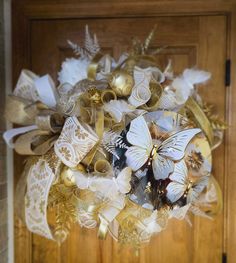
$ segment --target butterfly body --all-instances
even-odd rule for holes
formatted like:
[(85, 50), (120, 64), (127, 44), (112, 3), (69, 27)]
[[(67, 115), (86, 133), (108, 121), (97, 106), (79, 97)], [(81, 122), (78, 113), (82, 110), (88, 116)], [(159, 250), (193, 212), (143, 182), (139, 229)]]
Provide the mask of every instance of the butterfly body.
[(153, 148), (152, 148), (148, 162), (148, 165), (151, 165), (153, 160), (156, 156), (158, 153), (158, 145), (154, 144), (156, 145), (153, 145)]
[(194, 183), (190, 180), (189, 180), (186, 186), (186, 188), (184, 194), (185, 199), (187, 197), (189, 192), (192, 188), (194, 185)]

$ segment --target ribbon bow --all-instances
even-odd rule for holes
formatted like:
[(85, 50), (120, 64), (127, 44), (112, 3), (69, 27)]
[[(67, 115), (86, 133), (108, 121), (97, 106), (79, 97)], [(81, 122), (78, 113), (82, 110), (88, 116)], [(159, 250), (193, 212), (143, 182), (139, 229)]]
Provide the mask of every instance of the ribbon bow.
[[(65, 116), (68, 112), (68, 107), (64, 107), (65, 113), (61, 111), (62, 109), (62, 100), (65, 100), (65, 88), (68, 94), (71, 87), (63, 86), (56, 88), (52, 78), (48, 75), (41, 77), (39, 77), (32, 72), (27, 70), (22, 70), (18, 81), (12, 95), (8, 96), (5, 111), (6, 118), (9, 122), (25, 126), (20, 128), (10, 129), (3, 134), (4, 139), (11, 148), (15, 148), (16, 152), (23, 155), (44, 155), (54, 144), (57, 140), (55, 150), (59, 158), (66, 164), (71, 167), (77, 165), (93, 147), (98, 140), (96, 134), (88, 127), (83, 127), (75, 117), (69, 118), (63, 127)], [(78, 158), (78, 150), (72, 153), (70, 147), (63, 146), (59, 147), (58, 145), (64, 140), (62, 139), (69, 136), (67, 128), (69, 122), (74, 122), (74, 132), (78, 132), (74, 137), (75, 143), (72, 145), (77, 145), (81, 143), (81, 139), (85, 137), (87, 139), (83, 141), (83, 147), (79, 148), (83, 150), (80, 154), (80, 158)], [(18, 137), (14, 144), (12, 141), (17, 135)], [(59, 133), (62, 129), (62, 133), (59, 138)], [(68, 151), (63, 153), (63, 149)], [(76, 155), (77, 159), (75, 161), (74, 159)], [(81, 130), (83, 133), (79, 134)]]

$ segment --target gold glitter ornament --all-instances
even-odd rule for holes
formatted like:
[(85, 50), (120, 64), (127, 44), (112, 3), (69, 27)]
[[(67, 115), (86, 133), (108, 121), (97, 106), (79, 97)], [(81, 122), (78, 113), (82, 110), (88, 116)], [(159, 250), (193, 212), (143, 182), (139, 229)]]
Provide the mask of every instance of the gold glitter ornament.
[(73, 174), (73, 170), (66, 166), (64, 166), (61, 173), (61, 178), (64, 184), (64, 185), (69, 187), (75, 185), (75, 179)]
[(101, 95), (100, 91), (95, 88), (91, 88), (88, 90), (88, 94), (89, 98), (93, 103), (98, 104), (101, 102)]
[(115, 70), (112, 74), (110, 79), (109, 82), (110, 87), (114, 90), (117, 95), (117, 96), (121, 97), (130, 95), (133, 87), (134, 83), (133, 77), (124, 70), (120, 69), (121, 70)]

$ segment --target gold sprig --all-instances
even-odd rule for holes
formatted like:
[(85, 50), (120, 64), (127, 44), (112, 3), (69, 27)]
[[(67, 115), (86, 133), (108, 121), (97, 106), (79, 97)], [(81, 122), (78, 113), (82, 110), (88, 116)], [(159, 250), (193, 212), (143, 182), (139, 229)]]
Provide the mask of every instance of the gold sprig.
[(143, 53), (145, 53), (149, 48), (150, 44), (154, 37), (157, 27), (157, 25), (154, 25), (153, 29), (151, 31), (145, 40), (143, 46)]
[(137, 38), (133, 38), (132, 41), (132, 46), (131, 55), (142, 55), (146, 54), (150, 46), (150, 44), (154, 37), (156, 31), (157, 25), (155, 25), (148, 35), (144, 42), (143, 43)]
[(69, 233), (71, 228), (71, 225), (77, 221), (77, 212), (75, 207), (73, 203), (66, 201), (68, 202), (63, 202), (58, 208), (56, 212), (56, 225), (54, 231), (54, 235), (58, 241), (59, 243), (63, 242)]
[(75, 194), (78, 190), (76, 186), (72, 186), (68, 187), (63, 184), (60, 182), (51, 187), (49, 195), (48, 204), (48, 208), (54, 212), (55, 214), (55, 219), (53, 223), (55, 227), (54, 228), (54, 235), (58, 242), (61, 243), (65, 240), (70, 230), (73, 223), (77, 222), (78, 208), (77, 204), (73, 201)]
[(169, 47), (167, 45), (163, 45), (163, 46), (156, 48), (152, 53), (152, 55), (155, 55), (160, 53), (165, 49)]
[(209, 104), (204, 102), (202, 106), (202, 108), (204, 112), (209, 120), (213, 129), (216, 130), (224, 130), (228, 128), (228, 126), (218, 115), (213, 113), (214, 107), (213, 105)]

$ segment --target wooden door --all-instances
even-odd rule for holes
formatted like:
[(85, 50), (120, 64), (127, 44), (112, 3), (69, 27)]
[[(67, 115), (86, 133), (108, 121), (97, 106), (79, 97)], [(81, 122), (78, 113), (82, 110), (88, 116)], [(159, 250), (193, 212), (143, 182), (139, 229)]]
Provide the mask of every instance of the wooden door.
[[(225, 15), (209, 15), (150, 17), (135, 17), (103, 18), (39, 19), (41, 18), (31, 20), (28, 34), (23, 33), (27, 38), (27, 45), (29, 49), (25, 51), (26, 57), (18, 58), (18, 63), (15, 67), (14, 79), (19, 70), (22, 59), (22, 66), (28, 65), (34, 72), (42, 75), (48, 73), (56, 80), (58, 71), (64, 58), (73, 56), (65, 40), (69, 39), (75, 42), (82, 43), (84, 36), (84, 28), (87, 23), (91, 31), (96, 33), (104, 52), (109, 52), (117, 58), (121, 52), (127, 50), (133, 36), (136, 36), (143, 40), (153, 25), (157, 24), (157, 33), (151, 48), (168, 45), (156, 58), (162, 70), (170, 58), (176, 73), (180, 73), (185, 67), (197, 67), (212, 72), (212, 80), (205, 86), (200, 88), (200, 92), (208, 103), (215, 103), (217, 112), (222, 116), (226, 115), (225, 68), (227, 45), (227, 20)], [(17, 262), (52, 263), (56, 262), (67, 263), (93, 263), (97, 262), (110, 263), (140, 262), (144, 263), (153, 262), (168, 263), (177, 262), (181, 263), (188, 262), (214, 263), (221, 262), (224, 245), (225, 234), (224, 229), (224, 214), (222, 213), (213, 221), (196, 217), (192, 219), (193, 224), (192, 228), (185, 221), (171, 220), (168, 225), (167, 229), (152, 239), (149, 245), (141, 249), (138, 257), (132, 249), (122, 248), (110, 237), (103, 241), (97, 239), (95, 230), (82, 229), (78, 226), (74, 226), (67, 241), (60, 246), (39, 236), (30, 234), (16, 221), (15, 257)], [(215, 151), (213, 156), (214, 164), (213, 172), (224, 191), (225, 173), (224, 144)], [(19, 173), (19, 160), (15, 170)], [(17, 32), (15, 37), (20, 36)]]

